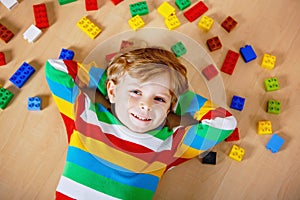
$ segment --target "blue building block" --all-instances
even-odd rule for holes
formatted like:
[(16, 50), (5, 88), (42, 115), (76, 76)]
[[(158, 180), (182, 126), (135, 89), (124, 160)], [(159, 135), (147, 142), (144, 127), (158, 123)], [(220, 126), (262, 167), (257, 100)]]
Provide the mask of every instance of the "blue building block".
[(285, 140), (276, 134), (273, 134), (271, 138), (267, 144), (266, 147), (267, 149), (272, 151), (272, 153), (274, 153), (278, 152), (282, 145), (283, 145), (284, 141)]
[(29, 97), (28, 100), (28, 110), (36, 111), (37, 110), (41, 110), (41, 98), (39, 97)]
[(68, 60), (73, 60), (74, 56), (74, 52), (71, 50), (65, 49), (63, 47), (60, 53), (59, 59)]
[(246, 45), (245, 47), (241, 47), (240, 50), (240, 52), (245, 62), (247, 63), (251, 61), (256, 59), (257, 57), (257, 56), (254, 50), (251, 45)]
[(244, 106), (245, 100), (246, 99), (238, 96), (233, 96), (232, 101), (230, 107), (230, 108), (235, 109), (241, 111), (242, 111)]
[(35, 71), (35, 70), (32, 66), (25, 62), (24, 62), (19, 68), (12, 76), (9, 80), (16, 86), (19, 88), (21, 88), (30, 77)]

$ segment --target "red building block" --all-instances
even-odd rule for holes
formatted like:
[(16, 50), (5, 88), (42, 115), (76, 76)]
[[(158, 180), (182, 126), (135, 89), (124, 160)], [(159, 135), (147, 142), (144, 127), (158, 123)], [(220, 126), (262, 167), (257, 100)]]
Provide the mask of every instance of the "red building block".
[(237, 24), (237, 22), (230, 16), (228, 16), (221, 24), (222, 27), (228, 32), (230, 32)]
[(85, 4), (86, 8), (87, 11), (96, 10), (98, 10), (98, 7), (97, 0), (85, 0)]
[(12, 32), (3, 25), (0, 23), (0, 38), (6, 43), (7, 43), (11, 40), (14, 35)]
[(208, 7), (201, 1), (200, 1), (188, 10), (185, 13), (184, 11), (184, 15), (188, 20), (188, 21), (192, 22), (202, 15), (203, 14), (208, 10)]
[(206, 77), (207, 80), (211, 80), (213, 78), (218, 75), (218, 71), (216, 69), (213, 64), (211, 64), (209, 65), (202, 70), (202, 74)]
[(221, 69), (221, 71), (230, 75), (232, 75), (233, 72), (237, 62), (240, 54), (231, 50), (228, 50), (228, 51), (222, 66)]
[(207, 40), (207, 45), (210, 51), (214, 51), (221, 48), (222, 46), (220, 39), (219, 40), (218, 36), (216, 36)]
[(116, 5), (123, 1), (124, 0), (111, 0), (111, 2), (115, 5)]
[(231, 134), (231, 135), (224, 140), (227, 142), (234, 141), (238, 141), (239, 139), (239, 132), (237, 127)]
[(46, 7), (45, 3), (43, 3), (39, 4), (33, 5), (33, 9), (34, 13), (35, 23), (36, 27), (41, 28), (41, 29), (44, 28), (48, 28), (49, 26), (48, 18), (47, 13)]
[(0, 66), (6, 65), (5, 56), (6, 55), (2, 52), (0, 52)]

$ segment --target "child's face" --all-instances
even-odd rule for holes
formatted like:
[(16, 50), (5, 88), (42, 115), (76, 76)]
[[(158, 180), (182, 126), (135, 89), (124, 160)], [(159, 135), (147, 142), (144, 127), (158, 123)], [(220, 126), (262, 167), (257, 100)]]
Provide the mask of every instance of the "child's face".
[(161, 73), (161, 74), (144, 82), (140, 82), (138, 79), (134, 78), (127, 74), (122, 78), (120, 82), (116, 85), (111, 80), (107, 84), (107, 89), (110, 102), (115, 104), (114, 110), (115, 114), (122, 123), (130, 129), (135, 132), (142, 133), (152, 130), (158, 127), (163, 124), (165, 120), (170, 109), (171, 104), (170, 83), (170, 78), (168, 73)]

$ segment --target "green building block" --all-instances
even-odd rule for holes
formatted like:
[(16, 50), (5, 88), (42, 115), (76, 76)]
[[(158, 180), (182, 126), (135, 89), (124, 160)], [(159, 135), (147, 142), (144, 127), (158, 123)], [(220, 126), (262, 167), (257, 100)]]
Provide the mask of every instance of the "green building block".
[(183, 10), (191, 5), (191, 1), (189, 0), (176, 0), (175, 3), (180, 10)]
[(186, 53), (187, 51), (183, 43), (182, 42), (178, 42), (172, 46), (171, 47), (172, 52), (177, 56), (175, 57), (179, 57)]
[(58, 0), (59, 4), (62, 5), (70, 3), (77, 1), (75, 0)]
[(1, 109), (5, 109), (8, 104), (14, 95), (8, 90), (4, 88), (0, 88), (0, 107)]
[(279, 83), (277, 78), (275, 77), (271, 78), (265, 79), (264, 84), (265, 82), (265, 87), (266, 91), (274, 91), (279, 89)]
[(132, 4), (129, 5), (130, 11), (133, 18), (135, 16), (138, 15), (140, 16), (148, 14), (149, 12), (148, 6), (146, 1), (143, 1), (139, 2)]
[(269, 100), (268, 103), (267, 111), (268, 113), (279, 114), (281, 109), (281, 103), (279, 101), (273, 100)]

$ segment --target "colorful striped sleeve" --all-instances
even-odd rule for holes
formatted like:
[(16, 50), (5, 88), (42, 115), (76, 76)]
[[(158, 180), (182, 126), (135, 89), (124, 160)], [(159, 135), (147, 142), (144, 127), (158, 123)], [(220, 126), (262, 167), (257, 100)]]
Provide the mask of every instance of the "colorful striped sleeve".
[(175, 112), (176, 114), (181, 116), (187, 114), (189, 114), (200, 123), (198, 123), (185, 127), (185, 135), (182, 140), (180, 145), (177, 150), (176, 155), (178, 157), (189, 159), (190, 158), (197, 156), (203, 152), (208, 150), (212, 148), (219, 143), (227, 138), (233, 131), (236, 127), (237, 123), (235, 117), (229, 112), (225, 109), (216, 105), (209, 100), (201, 96), (190, 91), (186, 91), (179, 99)]
[(106, 91), (105, 87), (105, 83), (102, 81), (106, 79), (106, 77), (103, 69), (97, 68), (95, 64), (92, 63), (83, 67), (80, 63), (71, 60), (53, 59), (48, 59), (45, 65), (45, 69), (46, 79), (54, 100), (58, 108), (66, 127), (69, 142), (74, 129), (74, 104), (80, 92), (79, 90), (78, 83), (84, 84), (89, 88), (98, 88), (104, 96)]

